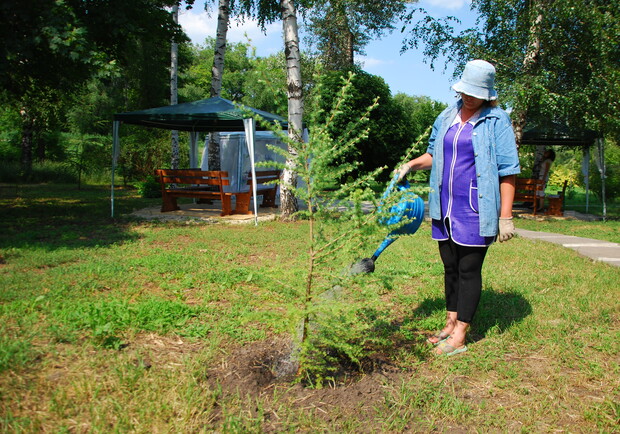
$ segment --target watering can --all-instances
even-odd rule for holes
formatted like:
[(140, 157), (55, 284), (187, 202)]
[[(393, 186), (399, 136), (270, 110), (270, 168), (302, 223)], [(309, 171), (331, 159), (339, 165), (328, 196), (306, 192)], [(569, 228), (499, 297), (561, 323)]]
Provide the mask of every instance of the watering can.
[[(378, 216), (378, 222), (391, 230), (371, 257), (362, 259), (351, 266), (350, 274), (370, 273), (374, 271), (375, 267), (375, 262), (381, 253), (401, 235), (414, 234), (418, 229), (424, 217), (424, 200), (410, 190), (410, 186), (407, 180), (398, 181), (398, 174), (396, 174), (391, 181), (382, 196), (380, 205), (377, 210)], [(397, 192), (399, 195), (398, 203), (385, 205), (385, 203), (390, 196)]]

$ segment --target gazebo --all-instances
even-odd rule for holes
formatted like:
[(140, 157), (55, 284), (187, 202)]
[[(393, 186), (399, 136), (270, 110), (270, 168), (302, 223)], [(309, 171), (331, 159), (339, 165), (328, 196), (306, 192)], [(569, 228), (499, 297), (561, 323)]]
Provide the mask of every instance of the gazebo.
[(551, 146), (576, 147), (583, 147), (584, 151), (584, 158), (582, 171), (584, 175), (586, 186), (586, 211), (588, 210), (589, 204), (589, 182), (590, 148), (596, 145), (596, 149), (598, 156), (597, 163), (601, 176), (602, 183), (603, 213), (603, 218), (606, 218), (605, 179), (604, 142), (602, 137), (592, 130), (572, 130), (564, 125), (557, 123), (549, 123), (540, 125), (528, 123), (524, 129), (520, 145)]
[[(136, 125), (153, 128), (184, 131), (189, 133), (190, 143), (189, 156), (190, 166), (197, 167), (197, 142), (199, 133), (245, 131), (246, 141), (249, 152), (254, 189), (256, 189), (256, 179), (254, 161), (254, 133), (257, 129), (265, 129), (255, 123), (253, 116), (259, 116), (267, 122), (278, 124), (279, 129), (285, 129), (289, 126), (284, 118), (261, 110), (236, 104), (231, 101), (218, 97), (137, 111), (114, 114), (113, 131), (112, 174), (111, 191), (111, 214), (114, 218), (114, 176), (120, 149), (119, 131), (121, 123)], [(256, 201), (254, 201), (254, 213), (256, 219), (257, 211)]]

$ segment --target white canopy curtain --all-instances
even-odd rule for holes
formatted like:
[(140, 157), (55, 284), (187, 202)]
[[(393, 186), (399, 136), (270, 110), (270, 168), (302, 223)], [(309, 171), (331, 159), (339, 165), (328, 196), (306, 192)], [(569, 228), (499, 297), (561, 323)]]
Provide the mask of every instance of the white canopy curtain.
[(255, 134), (255, 120), (252, 118), (247, 118), (243, 120), (245, 132), (246, 139), (246, 143), (250, 159), (252, 182), (252, 193), (254, 212), (255, 225), (258, 225), (258, 217), (257, 194), (257, 188), (256, 175), (254, 154)]

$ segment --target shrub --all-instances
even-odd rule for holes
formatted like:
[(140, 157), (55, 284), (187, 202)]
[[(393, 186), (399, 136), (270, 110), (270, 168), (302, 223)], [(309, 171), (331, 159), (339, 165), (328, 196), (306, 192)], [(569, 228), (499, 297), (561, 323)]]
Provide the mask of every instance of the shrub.
[(137, 183), (137, 189), (142, 198), (158, 198), (162, 196), (160, 183), (156, 177), (152, 175), (148, 175), (145, 180)]

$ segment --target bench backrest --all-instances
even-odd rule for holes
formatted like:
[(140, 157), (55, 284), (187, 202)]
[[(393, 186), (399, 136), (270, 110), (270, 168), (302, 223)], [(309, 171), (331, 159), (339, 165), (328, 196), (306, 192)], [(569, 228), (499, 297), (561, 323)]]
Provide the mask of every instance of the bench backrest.
[(563, 198), (565, 195), (565, 194), (567, 187), (568, 180), (564, 180), (562, 190), (558, 192), (558, 195)]
[(544, 191), (544, 180), (528, 178), (516, 178), (515, 188), (517, 197), (527, 197), (531, 196), (532, 198), (536, 196), (538, 191)]
[[(281, 170), (261, 170), (256, 172), (256, 181), (257, 185), (279, 180), (281, 175)], [(252, 184), (252, 175), (250, 171), (248, 174), (248, 180), (247, 184), (251, 186)], [(273, 187), (276, 187), (275, 182)]]
[(202, 185), (208, 185), (221, 187), (231, 185), (227, 171), (204, 171), (197, 169), (156, 169), (155, 174), (163, 184)]

